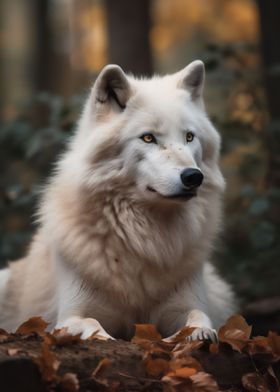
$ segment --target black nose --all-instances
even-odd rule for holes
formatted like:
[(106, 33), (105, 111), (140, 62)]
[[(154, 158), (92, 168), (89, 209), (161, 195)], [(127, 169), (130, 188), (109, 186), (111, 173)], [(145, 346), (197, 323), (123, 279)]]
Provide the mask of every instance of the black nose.
[(195, 188), (201, 185), (204, 177), (200, 170), (191, 168), (187, 168), (189, 169), (184, 169), (181, 174), (181, 180), (185, 187), (190, 188)]

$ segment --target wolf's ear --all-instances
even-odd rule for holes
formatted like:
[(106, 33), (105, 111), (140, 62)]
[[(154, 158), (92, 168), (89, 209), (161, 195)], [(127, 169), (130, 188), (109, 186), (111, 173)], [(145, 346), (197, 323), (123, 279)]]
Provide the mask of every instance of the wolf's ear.
[(180, 77), (179, 82), (179, 87), (185, 89), (190, 92), (191, 97), (193, 101), (200, 101), (202, 98), (203, 89), (204, 85), (205, 73), (204, 63), (200, 60), (196, 60), (191, 63), (181, 71), (179, 73)]
[(117, 65), (106, 65), (102, 70), (97, 78), (93, 88), (93, 92), (95, 100), (100, 103), (106, 105), (115, 105), (119, 109), (124, 110), (127, 102), (131, 94), (131, 88), (128, 80), (123, 70)]

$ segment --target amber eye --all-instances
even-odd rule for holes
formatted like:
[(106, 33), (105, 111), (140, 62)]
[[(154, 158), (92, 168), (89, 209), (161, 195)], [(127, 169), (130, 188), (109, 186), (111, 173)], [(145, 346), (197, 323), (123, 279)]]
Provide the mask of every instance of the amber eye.
[(152, 135), (154, 134), (148, 133), (147, 133), (143, 135), (142, 134), (141, 139), (146, 143), (156, 143), (156, 138)]
[(188, 143), (192, 142), (194, 138), (194, 134), (193, 133), (189, 131), (189, 132), (186, 133), (186, 139), (187, 143)]

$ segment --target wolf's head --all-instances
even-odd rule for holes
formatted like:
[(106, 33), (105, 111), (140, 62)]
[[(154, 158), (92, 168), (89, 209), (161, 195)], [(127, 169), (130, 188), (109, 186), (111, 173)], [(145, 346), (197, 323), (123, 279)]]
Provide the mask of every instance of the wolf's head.
[(164, 77), (156, 77), (149, 79), (136, 79), (125, 74), (118, 65), (108, 65), (102, 70), (93, 87), (80, 122), (77, 134), (72, 145), (72, 155), (75, 159), (76, 171), (83, 186), (94, 192), (99, 191), (120, 192), (140, 201), (151, 202), (183, 202), (192, 198), (204, 190), (210, 189), (218, 191), (223, 188), (223, 179), (218, 167), (220, 140), (219, 136), (206, 115), (202, 97), (205, 71), (202, 61), (194, 61), (181, 71)]

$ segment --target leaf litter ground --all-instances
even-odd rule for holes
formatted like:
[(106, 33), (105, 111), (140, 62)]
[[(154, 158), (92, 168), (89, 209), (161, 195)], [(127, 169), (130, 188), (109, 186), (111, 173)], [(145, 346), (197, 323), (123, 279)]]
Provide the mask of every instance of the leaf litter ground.
[[(279, 392), (280, 368), (280, 336), (270, 331), (267, 336), (251, 337), (251, 328), (242, 316), (234, 315), (218, 331), (219, 343), (214, 343), (197, 341), (193, 342), (187, 340), (193, 329), (185, 327), (171, 342), (165, 342), (154, 326), (149, 324), (137, 324), (132, 342), (100, 340), (97, 332), (84, 342), (79, 336), (70, 336), (65, 334), (66, 330), (58, 330), (51, 334), (46, 331), (47, 323), (39, 317), (33, 317), (21, 325), (13, 335), (0, 329), (0, 380), (2, 380), (1, 392), (9, 391), (13, 385), (13, 392), (26, 390), (74, 392), (79, 391), (118, 391), (211, 392), (222, 391)], [(36, 388), (23, 389), (23, 383), (17, 390), (16, 377), (21, 378), (21, 365), (12, 368), (13, 380), (9, 378), (7, 371), (3, 369), (26, 360), (32, 362), (39, 374), (40, 380)], [(31, 372), (27, 381), (34, 377)]]

